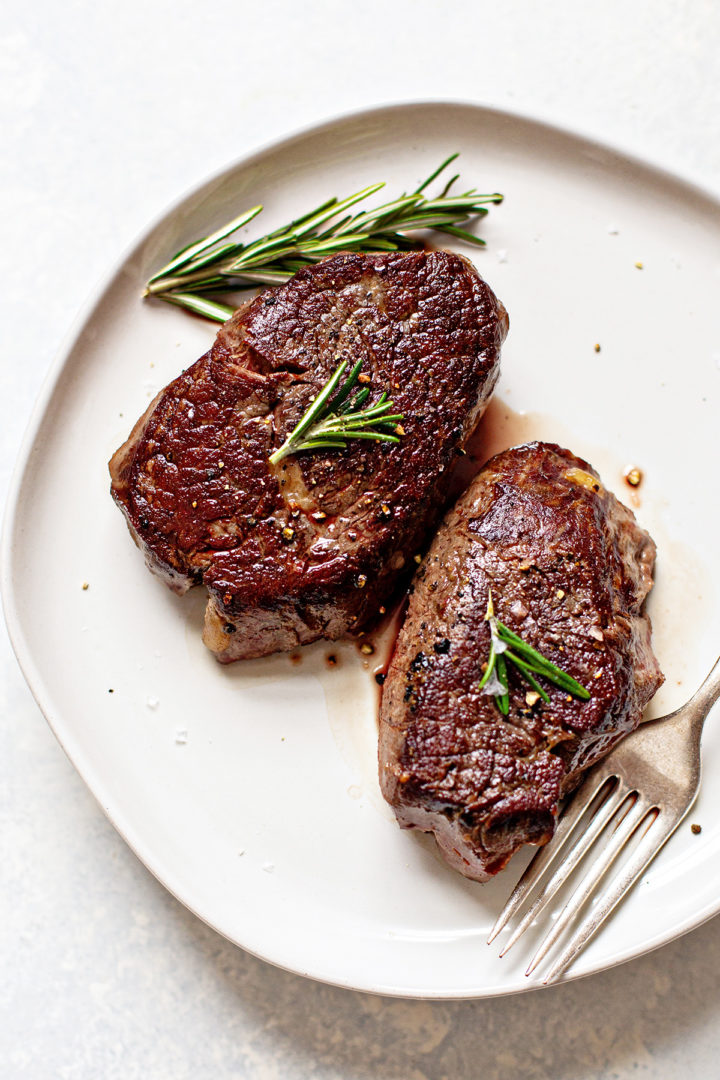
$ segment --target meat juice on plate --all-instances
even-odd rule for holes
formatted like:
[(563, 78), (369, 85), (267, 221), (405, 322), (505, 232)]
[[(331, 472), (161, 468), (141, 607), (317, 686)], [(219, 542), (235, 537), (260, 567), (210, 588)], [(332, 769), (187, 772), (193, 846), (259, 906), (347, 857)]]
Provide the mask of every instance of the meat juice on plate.
[[(598, 471), (606, 487), (634, 511), (640, 525), (648, 530), (658, 547), (654, 586), (647, 606), (653, 623), (653, 647), (667, 679), (646, 710), (645, 719), (662, 715), (681, 705), (694, 689), (684, 659), (676, 647), (686, 627), (711, 609), (713, 597), (705, 590), (710, 573), (689, 545), (671, 537), (664, 520), (670, 500), (668, 493), (659, 490), (646, 461), (630, 462), (620, 445), (616, 449), (589, 444), (580, 434), (550, 415), (516, 410), (495, 394), (458, 464), (453, 483), (453, 497), (466, 487), (489, 458), (511, 446), (536, 440), (554, 441), (588, 460)], [(377, 779), (377, 713), (381, 690), (374, 676), (383, 676), (387, 669), (397, 635), (402, 604), (398, 601), (378, 626), (363, 638), (374, 650), (371, 656), (361, 654), (358, 644), (333, 647), (333, 652), (342, 656), (342, 669), (318, 670), (327, 705), (328, 719), (339, 750), (361, 779), (362, 787), (378, 810), (387, 818), (389, 810), (379, 795)], [(641, 485), (628, 484), (627, 473), (636, 468), (643, 474)]]

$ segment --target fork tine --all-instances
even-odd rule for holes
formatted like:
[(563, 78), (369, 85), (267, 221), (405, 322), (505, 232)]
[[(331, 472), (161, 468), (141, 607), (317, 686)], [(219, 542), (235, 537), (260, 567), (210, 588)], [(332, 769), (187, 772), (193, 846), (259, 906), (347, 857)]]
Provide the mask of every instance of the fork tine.
[[(635, 801), (619, 819), (606, 845), (563, 907), (535, 954), (525, 973), (530, 975), (563, 933), (593, 893), (599, 882), (603, 878), (622, 849), (628, 841), (636, 832), (648, 814), (655, 808), (638, 795)], [(649, 822), (643, 834), (650, 828), (652, 822)]]
[[(625, 783), (619, 782), (607, 792), (604, 799), (596, 809), (593, 817), (585, 830), (580, 833), (569, 852), (551, 876), (547, 876), (555, 862), (561, 848), (567, 846), (573, 832), (573, 826), (582, 818), (582, 811), (574, 814), (574, 821), (562, 835), (558, 849), (549, 858), (545, 873), (540, 873), (536, 879), (537, 895), (500, 953), (500, 957), (504, 956), (539, 914), (553, 898), (571, 874), (629, 794), (631, 789)], [(594, 800), (583, 800), (582, 810), (586, 811), (591, 807)], [(600, 790), (595, 792), (596, 796), (602, 792), (602, 784)]]
[[(519, 880), (503, 909), (500, 913), (488, 937), (488, 943), (492, 942), (507, 923), (542, 882), (563, 851), (577, 823), (600, 793), (608, 780), (614, 779), (610, 773), (596, 777), (589, 776), (584, 783), (575, 793), (559, 819), (554, 835), (548, 843), (539, 849)], [(608, 800), (613, 792), (608, 790)], [(605, 801), (600, 806), (605, 807)]]
[[(596, 910), (590, 912), (554, 963), (543, 981), (546, 985), (555, 980), (565, 972), (592, 937), (644, 872), (685, 816), (685, 814), (674, 820), (671, 815), (664, 815), (660, 813), (648, 827), (643, 835), (639, 847), (630, 859), (614, 886), (603, 898)], [(642, 840), (652, 831), (652, 847), (648, 851)]]

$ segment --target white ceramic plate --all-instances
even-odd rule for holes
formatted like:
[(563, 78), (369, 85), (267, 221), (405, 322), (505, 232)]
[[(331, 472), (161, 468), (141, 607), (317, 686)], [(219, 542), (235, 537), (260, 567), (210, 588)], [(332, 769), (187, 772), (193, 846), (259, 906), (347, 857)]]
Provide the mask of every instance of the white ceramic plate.
[[(657, 715), (683, 701), (711, 666), (720, 641), (717, 595), (719, 355), (720, 207), (711, 196), (661, 171), (576, 136), (524, 119), (473, 106), (433, 104), (380, 109), (332, 122), (266, 149), (228, 169), (170, 210), (121, 263), (52, 374), (29, 434), (6, 521), (3, 579), (8, 624), (24, 673), (60, 742), (118, 830), (158, 879), (201, 918), (251, 952), (298, 973), (357, 989), (420, 997), (481, 997), (526, 989), (522, 949), (500, 961), (484, 939), (526, 858), (485, 887), (470, 883), (445, 867), (428, 838), (399, 830), (380, 797), (375, 772), (376, 685), (354, 646), (313, 646), (295, 664), (286, 654), (221, 669), (200, 643), (202, 596), (175, 597), (148, 574), (108, 493), (107, 461), (155, 391), (206, 350), (214, 329), (166, 305), (140, 302), (141, 284), (176, 248), (262, 200), (262, 232), (289, 219), (331, 193), (341, 195), (383, 178), (390, 193), (411, 187), (456, 148), (466, 184), (507, 195), (480, 227), (489, 247), (469, 252), (511, 313), (500, 388), (487, 422), (493, 449), (536, 436), (558, 440), (591, 460), (655, 536), (659, 549), (657, 584), (651, 603), (658, 653), (668, 681), (651, 709)], [(704, 827), (699, 837), (684, 824), (639, 886), (573, 968), (575, 976), (605, 968), (665, 942), (720, 910), (720, 734), (710, 722), (704, 744), (705, 782), (692, 818)], [(646, 478), (636, 495), (622, 481), (623, 468), (640, 465)], [(333, 669), (325, 661), (331, 651), (341, 660)]]

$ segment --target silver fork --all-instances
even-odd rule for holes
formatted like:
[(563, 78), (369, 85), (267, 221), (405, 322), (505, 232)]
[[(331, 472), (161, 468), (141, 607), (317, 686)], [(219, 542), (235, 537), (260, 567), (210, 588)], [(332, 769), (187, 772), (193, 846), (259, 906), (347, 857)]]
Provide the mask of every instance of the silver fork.
[[(542, 982), (550, 983), (564, 973), (648, 866), (689, 811), (695, 799), (700, 784), (700, 745), (703, 723), (720, 694), (720, 657), (699, 689), (684, 706), (662, 718), (645, 723), (592, 768), (563, 811), (551, 842), (540, 848), (517, 885), (492, 930), (487, 942), (491, 942), (515, 914), (521, 919), (500, 953), (502, 957), (542, 912), (597, 842), (606, 842), (552, 924), (525, 973), (529, 976), (566, 932), (573, 931)], [(626, 846), (633, 849), (614, 877), (601, 889), (601, 884)], [(595, 902), (583, 919), (582, 912), (593, 897)]]

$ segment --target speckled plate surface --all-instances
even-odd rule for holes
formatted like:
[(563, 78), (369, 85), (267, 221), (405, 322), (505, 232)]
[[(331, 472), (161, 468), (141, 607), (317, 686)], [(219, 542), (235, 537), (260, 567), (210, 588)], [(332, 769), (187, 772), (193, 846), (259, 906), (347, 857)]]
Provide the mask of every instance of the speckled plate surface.
[[(489, 247), (468, 252), (509, 310), (512, 328), (503, 355), (503, 377), (487, 420), (487, 451), (535, 437), (553, 439), (586, 456), (656, 538), (659, 550), (657, 584), (651, 603), (657, 651), (668, 680), (648, 715), (661, 715), (687, 698), (715, 658), (720, 640), (716, 538), (720, 524), (715, 482), (720, 386), (720, 329), (714, 296), (720, 283), (720, 205), (710, 194), (628, 156), (534, 121), (470, 105), (432, 104), (383, 108), (325, 124), (245, 158), (170, 209), (120, 263), (49, 377), (25, 444), (6, 518), (3, 551), (3, 591), (10, 634), (29, 685), (63, 747), (120, 833), (166, 887), (218, 931), (259, 956), (301, 974), (362, 990), (417, 997), (482, 997), (525, 990), (523, 954), (500, 959), (484, 939), (526, 859), (521, 857), (487, 887), (465, 881), (441, 863), (429, 838), (399, 830), (379, 794), (375, 771), (376, 687), (368, 663), (351, 644), (305, 648), (298, 663), (283, 655), (220, 669), (201, 644), (202, 595), (177, 598), (148, 574), (108, 493), (107, 461), (155, 392), (207, 349), (214, 329), (166, 306), (140, 302), (141, 284), (176, 248), (258, 201), (266, 204), (262, 232), (298, 214), (327, 194), (344, 194), (382, 178), (391, 193), (412, 186), (454, 149), (466, 183), (507, 196), (480, 227)], [(704, 742), (705, 782), (691, 819), (704, 827), (699, 837), (684, 825), (572, 971), (575, 977), (627, 960), (693, 927), (720, 909), (720, 735), (711, 719)], [(643, 469), (644, 483), (634, 492), (622, 481), (628, 464)]]

